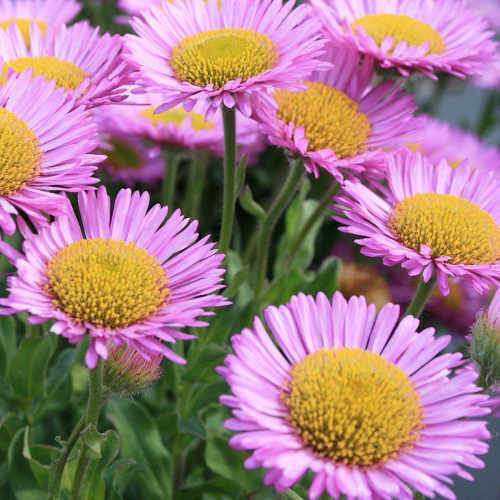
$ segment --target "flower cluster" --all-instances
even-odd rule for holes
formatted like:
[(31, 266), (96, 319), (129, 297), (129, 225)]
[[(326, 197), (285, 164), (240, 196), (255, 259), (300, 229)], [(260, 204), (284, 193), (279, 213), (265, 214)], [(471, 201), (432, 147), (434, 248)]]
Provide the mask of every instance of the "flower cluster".
[[(179, 364), (202, 357), (197, 348), (180, 343), (205, 335), (207, 344), (237, 324), (243, 330), (231, 338), (231, 348), (216, 344), (218, 372), (230, 389), (219, 401), (233, 413), (225, 422), (233, 449), (249, 452), (244, 467), (265, 469), (264, 483), (283, 493), (309, 474), (308, 498), (412, 499), (415, 493), (453, 499), (452, 477), (472, 478), (466, 468), (482, 468), (490, 433), (481, 417), (492, 412), (488, 389), (498, 390), (500, 279), (500, 150), (476, 135), (419, 112), (413, 89), (419, 82), (456, 77), (491, 83), (499, 52), (494, 32), (497, 11), (467, 0), (219, 0), (119, 1), (120, 20), (134, 31), (125, 35), (103, 33), (87, 21), (72, 22), (81, 9), (75, 0), (0, 0), (0, 230), (7, 238), (19, 232), (19, 239), (0, 240), (0, 250), (14, 270), (6, 280), (7, 295), (0, 299), (0, 315), (24, 314), (31, 325), (48, 324), (48, 331), (85, 348), (85, 364), (92, 372), (85, 432), (96, 430), (101, 401), (93, 407), (94, 394), (127, 396), (139, 392), (161, 377), (163, 360)], [(362, 256), (378, 260), (358, 262), (350, 245), (342, 267), (311, 281), (306, 268), (295, 269), (295, 258), (328, 211), (339, 232), (354, 235)], [(471, 337), (470, 357), (449, 351), (451, 336), (438, 334), (418, 320), (426, 305), (452, 316), (466, 304), (465, 329), (496, 290), (488, 312), (479, 314)], [(284, 151), (291, 168), (268, 209), (253, 196), (270, 176), (269, 145)], [(176, 414), (179, 429), (185, 427), (184, 414), (199, 388), (176, 368), (169, 394), (183, 400)], [(321, 203), (296, 207), (307, 194), (301, 182), (308, 174), (317, 191), (329, 186)], [(271, 248), (278, 221), (299, 191), (282, 243)], [(208, 169), (222, 158), (225, 170), (211, 168), (212, 181), (224, 175), (222, 203), (214, 201), (221, 188), (204, 191)], [(198, 213), (203, 225), (221, 226), (219, 243), (199, 234)], [(291, 295), (298, 290), (316, 291), (337, 282), (332, 299), (324, 293)], [(231, 313), (210, 324), (209, 316), (237, 301)], [(409, 304), (405, 315), (394, 302)], [(104, 389), (92, 385), (100, 374)], [(489, 387), (484, 371), (495, 374)], [(185, 459), (175, 470), (182, 476)], [(200, 208), (202, 195), (211, 201)], [(225, 270), (231, 286), (225, 291)], [(255, 314), (252, 327), (243, 326)]]

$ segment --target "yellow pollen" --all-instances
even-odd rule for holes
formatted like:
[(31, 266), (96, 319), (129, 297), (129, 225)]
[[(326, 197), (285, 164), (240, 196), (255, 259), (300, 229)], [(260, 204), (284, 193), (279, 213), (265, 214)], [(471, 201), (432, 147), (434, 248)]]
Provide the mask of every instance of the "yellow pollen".
[(4, 108), (0, 107), (0, 195), (7, 196), (12, 194), (19, 190), (26, 182), (38, 175), (42, 155), (37, 137), (24, 120), (20, 119), (16, 114)]
[(289, 410), (289, 418), (305, 445), (310, 447), (319, 455), (337, 462), (355, 466), (371, 466), (385, 461), (404, 449), (410, 448), (418, 438), (421, 427), (422, 413), (419, 397), (406, 374), (400, 369), (377, 354), (356, 348), (342, 348), (338, 349), (322, 349), (307, 356), (292, 367), (289, 387), (282, 393), (282, 397)]
[(16, 73), (20, 73), (31, 67), (34, 77), (41, 75), (47, 80), (54, 81), (58, 87), (68, 90), (74, 90), (83, 82), (88, 75), (85, 71), (76, 65), (69, 61), (63, 60), (53, 56), (39, 56), (35, 57), (23, 57), (5, 62), (3, 66), (2, 75), (2, 82), (5, 82), (8, 70), (13, 69)]
[(112, 168), (116, 170), (131, 169), (135, 170), (141, 168), (142, 164), (140, 155), (131, 145), (119, 139), (111, 139), (109, 142), (112, 149), (102, 152), (107, 155), (108, 162)]
[(140, 114), (149, 120), (155, 126), (162, 124), (173, 124), (177, 126), (181, 126), (185, 120), (189, 119), (191, 122), (191, 127), (197, 131), (215, 129), (215, 123), (205, 120), (202, 114), (193, 111), (189, 112), (186, 111), (182, 108), (178, 107), (156, 114), (155, 113), (155, 107), (149, 107)]
[(422, 193), (407, 198), (397, 203), (390, 218), (390, 224), (393, 231), (400, 241), (406, 246), (418, 251), (423, 244), (431, 248), (433, 257), (450, 257), (450, 262), (454, 264), (487, 264), (494, 263), (500, 256), (500, 229), (491, 215), (476, 204), (462, 198), (450, 194)]
[(388, 283), (379, 272), (376, 267), (369, 264), (362, 264), (351, 262), (342, 263), (341, 271), (338, 278), (338, 288), (343, 294), (347, 298), (354, 296), (365, 296), (369, 304), (375, 304), (377, 309), (381, 309), (384, 305), (391, 301), (391, 295)]
[(420, 46), (425, 43), (429, 44), (427, 54), (440, 54), (445, 52), (446, 48), (445, 44), (439, 32), (430, 25), (412, 17), (406, 15), (394, 14), (371, 14), (362, 17), (351, 24), (353, 30), (359, 27), (363, 28), (369, 36), (373, 38), (378, 45), (381, 45), (386, 37), (391, 37), (393, 40), (392, 48), (394, 48), (401, 42), (405, 42), (411, 46)]
[(56, 306), (77, 322), (82, 323), (86, 322), (94, 325), (113, 329), (127, 326), (149, 318), (167, 300), (169, 293), (165, 271), (155, 257), (133, 243), (119, 240), (97, 238), (86, 240), (79, 240), (61, 249), (49, 262), (46, 269), (47, 284), (46, 289)]
[(371, 131), (371, 125), (366, 115), (359, 110), (358, 104), (344, 93), (330, 86), (317, 82), (305, 82), (308, 88), (304, 91), (294, 92), (283, 90), (274, 91), (274, 97), (278, 105), (278, 118), (287, 124), (292, 123), (296, 126), (302, 126), (309, 143), (309, 150), (314, 151), (325, 149), (330, 149), (340, 158), (346, 158), (358, 154), (364, 150), (366, 141)]
[(19, 29), (25, 42), (27, 47), (29, 48), (31, 44), (30, 35), (30, 28), (31, 24), (35, 24), (40, 30), (45, 35), (47, 28), (47, 24), (45, 21), (37, 20), (32, 20), (24, 18), (13, 18), (0, 21), (0, 29), (6, 30), (6, 29), (15, 24)]
[(210, 85), (217, 89), (221, 88), (228, 82), (238, 79), (245, 81), (262, 73), (272, 68), (278, 59), (278, 55), (275, 46), (268, 36), (251, 29), (235, 28), (221, 28), (198, 33), (184, 38), (179, 43), (172, 51), (170, 64), (179, 79), (195, 85), (204, 87)]

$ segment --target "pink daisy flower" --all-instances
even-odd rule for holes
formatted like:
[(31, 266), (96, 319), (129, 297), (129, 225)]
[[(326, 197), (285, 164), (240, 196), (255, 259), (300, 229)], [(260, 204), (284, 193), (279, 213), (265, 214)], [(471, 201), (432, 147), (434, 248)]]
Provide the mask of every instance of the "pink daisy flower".
[(139, 138), (135, 136), (125, 135), (109, 131), (101, 135), (101, 144), (100, 149), (107, 157), (106, 161), (102, 165), (106, 172), (112, 179), (122, 182), (127, 185), (131, 186), (138, 183), (152, 184), (161, 180), (164, 174), (164, 160), (161, 154), (161, 149), (157, 146), (148, 146)]
[(12, 26), (6, 31), (0, 31), (0, 60), (3, 67), (4, 78), (9, 71), (18, 72), (31, 68), (34, 75), (42, 75), (48, 80), (55, 81), (57, 86), (63, 88), (88, 107), (93, 107), (122, 100), (125, 92), (123, 85), (127, 83), (129, 69), (122, 55), (122, 37), (105, 34), (100, 37), (98, 28), (94, 28), (84, 21), (69, 27), (63, 26), (44, 35), (35, 25), (30, 27), (30, 44), (29, 49), (24, 42), (22, 35), (17, 26)]
[(97, 130), (91, 115), (81, 107), (75, 107), (74, 101), (61, 89), (55, 89), (53, 84), (40, 77), (32, 79), (31, 71), (17, 75), (12, 75), (0, 89), (0, 163), (2, 167), (0, 173), (0, 228), (8, 234), (13, 234), (16, 229), (14, 218), (21, 210), (36, 224), (46, 224), (45, 214), (60, 215), (66, 211), (66, 197), (55, 191), (81, 191), (98, 181), (93, 175), (98, 165), (105, 157), (91, 154), (98, 145)]
[(373, 59), (365, 58), (361, 62), (357, 52), (349, 50), (340, 50), (332, 53), (333, 69), (323, 73), (315, 72), (310, 80), (304, 82), (307, 90), (297, 92), (279, 89), (272, 93), (276, 103), (260, 102), (256, 105), (256, 115), (262, 123), (262, 129), (270, 142), (303, 157), (306, 169), (317, 176), (321, 166), (340, 181), (344, 173), (357, 173), (369, 168), (374, 174), (381, 173), (388, 150), (403, 144), (406, 136), (413, 133), (420, 123), (413, 118), (416, 107), (412, 97), (397, 84), (389, 81), (373, 86), (372, 81), (374, 76)]
[[(112, 129), (125, 135), (129, 135), (145, 138), (156, 142), (189, 150), (207, 150), (221, 157), (224, 153), (224, 136), (222, 118), (219, 113), (207, 119), (197, 108), (187, 112), (181, 105), (159, 113), (154, 110), (161, 105), (158, 96), (148, 94), (132, 95), (125, 103), (103, 107), (99, 110), (98, 114)], [(266, 145), (257, 122), (237, 112), (237, 143), (239, 154), (248, 156), (250, 162), (254, 162), (260, 153), (264, 150)]]
[(433, 163), (437, 164), (444, 159), (453, 167), (460, 165), (464, 160), (468, 160), (469, 165), (475, 169), (500, 173), (500, 149), (484, 142), (475, 134), (429, 116), (421, 116), (421, 127), (415, 136), (414, 143), (409, 145), (410, 148), (422, 153)]
[(8, 279), (9, 296), (1, 301), (3, 315), (27, 311), (33, 324), (53, 320), (52, 332), (65, 337), (72, 343), (78, 343), (88, 336), (90, 341), (86, 356), (87, 367), (94, 368), (99, 358), (107, 359), (109, 342), (133, 348), (147, 358), (160, 354), (177, 363), (186, 362), (163, 343), (195, 338), (181, 332), (178, 328), (207, 326), (198, 317), (214, 314), (206, 309), (229, 304), (225, 298), (215, 293), (223, 287), (221, 263), (224, 257), (206, 237), (200, 239), (197, 230), (197, 222), (188, 220), (177, 210), (167, 219), (168, 208), (156, 205), (149, 209), (149, 194), (125, 189), (119, 191), (113, 209), (105, 187), (96, 191), (79, 193), (78, 204), (82, 225), (72, 210), (25, 241), (23, 246), (24, 258), (16, 260), (17, 274)]
[(318, 17), (322, 19), (325, 28), (336, 44), (351, 46), (362, 53), (375, 57), (383, 68), (396, 68), (403, 76), (408, 76), (411, 70), (418, 70), (433, 78), (435, 71), (443, 71), (459, 77), (464, 77), (478, 72), (490, 62), (496, 44), (492, 40), (494, 33), (488, 29), (488, 22), (474, 13), (467, 5), (468, 0), (309, 0)]
[(337, 197), (338, 208), (343, 214), (334, 218), (342, 224), (341, 231), (361, 236), (356, 242), (362, 246), (362, 254), (373, 257), (383, 257), (384, 264), (389, 266), (399, 264), (412, 276), (422, 275), (423, 281), (428, 282), (435, 274), (441, 293), (446, 296), (449, 292), (448, 277), (462, 277), (468, 280), (479, 293), (485, 293), (490, 286), (500, 283), (500, 206), (498, 202), (500, 195), (500, 180), (496, 174), (475, 171), (465, 165), (453, 169), (444, 161), (434, 166), (423, 155), (403, 151), (388, 159), (387, 178), (390, 192), (381, 195), (358, 183), (346, 181), (342, 194)]
[(470, 7), (477, 12), (482, 16), (487, 19), (491, 26), (496, 29), (500, 29), (500, 3), (496, 0), (469, 0)]
[(0, 0), (0, 28), (5, 29), (12, 25), (17, 25), (21, 32), (26, 43), (30, 44), (30, 32), (29, 28), (31, 24), (36, 24), (43, 34), (50, 28), (57, 28), (71, 21), (81, 11), (81, 5), (75, 0)]
[(413, 499), (412, 488), (431, 498), (438, 494), (447, 499), (456, 498), (448, 486), (453, 475), (472, 479), (463, 467), (481, 468), (485, 465), (476, 455), (487, 453), (488, 447), (484, 441), (489, 437), (485, 422), (467, 418), (489, 414), (489, 409), (479, 406), (488, 398), (475, 383), (476, 375), (472, 370), (460, 370), (450, 375), (463, 362), (461, 353), (438, 355), (450, 341), (450, 336), (435, 337), (433, 327), (417, 332), (419, 320), (409, 315), (398, 324), (399, 306), (387, 303), (378, 314), (374, 305), (367, 305), (365, 297), (354, 297), (347, 301), (338, 291), (330, 302), (322, 292), (315, 297), (300, 294), (283, 306), (266, 308), (264, 312), (265, 324), (256, 317), (253, 326), (232, 337), (233, 351), (218, 370), (230, 386), (231, 394), (222, 396), (220, 401), (232, 409), (233, 417), (225, 422), (225, 427), (238, 433), (229, 441), (233, 448), (252, 451), (244, 467), (268, 469), (264, 481), (281, 492), (291, 487), (311, 470), (313, 478), (309, 491), (309, 499), (318, 499), (325, 491), (331, 498), (396, 499)]
[(320, 22), (311, 17), (309, 7), (302, 5), (295, 9), (295, 0), (283, 4), (282, 0), (209, 0), (205, 3), (198, 0), (185, 0), (173, 3), (165, 2), (151, 9), (132, 21), (132, 25), (139, 36), (128, 36), (126, 43), (131, 58), (140, 70), (139, 83), (150, 91), (162, 95), (161, 111), (183, 104), (189, 110), (197, 103), (201, 104), (206, 112), (215, 112), (222, 103), (229, 108), (237, 107), (248, 117), (251, 112), (251, 97), (258, 95), (263, 99), (272, 88), (302, 89), (297, 82), (308, 77), (313, 70), (325, 65), (319, 61), (325, 41), (319, 36)]

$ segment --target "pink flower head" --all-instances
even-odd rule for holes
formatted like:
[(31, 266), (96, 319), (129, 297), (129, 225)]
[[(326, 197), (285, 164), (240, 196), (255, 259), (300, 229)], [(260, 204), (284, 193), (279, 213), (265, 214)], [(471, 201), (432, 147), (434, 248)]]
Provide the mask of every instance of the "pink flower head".
[(164, 174), (164, 159), (161, 154), (161, 149), (157, 146), (151, 146), (146, 144), (139, 138), (135, 136), (117, 133), (108, 130), (101, 135), (101, 145), (100, 149), (107, 157), (106, 161), (103, 163), (103, 167), (108, 175), (114, 180), (122, 182), (127, 185), (131, 186), (137, 183), (153, 184), (161, 180)]
[(57, 86), (63, 88), (87, 107), (93, 107), (122, 100), (125, 92), (123, 85), (128, 82), (129, 69), (122, 55), (122, 39), (119, 35), (113, 36), (106, 34), (100, 37), (98, 28), (93, 28), (86, 22), (81, 22), (69, 27), (63, 26), (44, 35), (37, 26), (30, 26), (30, 45), (26, 46), (21, 32), (16, 26), (12, 26), (6, 31), (0, 31), (0, 59), (4, 72), (18, 72), (31, 68), (34, 75), (41, 75), (50, 80), (55, 81)]
[(270, 142), (303, 157), (307, 170), (317, 176), (321, 166), (340, 181), (344, 175), (367, 171), (380, 177), (388, 151), (403, 144), (406, 136), (415, 132), (420, 122), (413, 117), (416, 107), (412, 97), (405, 92), (399, 84), (389, 81), (373, 86), (372, 81), (374, 76), (373, 59), (367, 58), (361, 60), (357, 52), (346, 49), (333, 52), (331, 59), (334, 67), (326, 72), (315, 72), (310, 80), (305, 82), (307, 90), (296, 92), (278, 89), (273, 93), (276, 103), (271, 104), (263, 100), (256, 105), (256, 115), (262, 123), (262, 130)]
[(147, 358), (160, 354), (177, 363), (186, 362), (163, 343), (195, 338), (181, 332), (179, 328), (207, 326), (198, 317), (214, 314), (206, 309), (229, 304), (225, 298), (215, 293), (223, 287), (222, 278), (224, 271), (220, 265), (224, 257), (206, 237), (200, 239), (197, 230), (197, 222), (186, 219), (178, 209), (167, 219), (168, 207), (156, 205), (149, 209), (150, 194), (123, 189), (118, 194), (113, 208), (105, 188), (80, 194), (78, 202), (81, 225), (72, 210), (24, 241), (23, 249), (24, 257), (16, 260), (17, 274), (8, 279), (9, 296), (1, 301), (3, 315), (26, 310), (33, 324), (53, 320), (52, 332), (65, 337), (72, 343), (79, 343), (88, 336), (90, 341), (86, 357), (87, 366), (93, 368), (99, 359), (108, 357), (108, 342), (133, 348)]
[(325, 492), (333, 499), (347, 498), (412, 500), (414, 489), (428, 497), (456, 498), (449, 486), (453, 475), (472, 479), (464, 467), (481, 468), (485, 464), (476, 456), (486, 453), (489, 434), (485, 422), (469, 418), (488, 414), (490, 410), (480, 405), (489, 399), (475, 383), (477, 375), (473, 370), (459, 369), (453, 377), (451, 372), (463, 363), (460, 353), (440, 354), (450, 341), (450, 336), (437, 337), (432, 327), (418, 333), (419, 320), (409, 315), (399, 322), (399, 306), (387, 303), (377, 315), (375, 305), (367, 305), (365, 297), (352, 297), (348, 302), (338, 291), (330, 301), (322, 292), (315, 297), (300, 294), (283, 306), (270, 306), (264, 310), (265, 325), (257, 316), (252, 326), (232, 337), (233, 352), (217, 370), (229, 385), (231, 393), (221, 397), (221, 402), (232, 410), (232, 417), (224, 423), (227, 428), (237, 433), (228, 443), (237, 450), (251, 450), (244, 467), (267, 469), (264, 482), (282, 492), (293, 486), (310, 470), (312, 475), (308, 498), (316, 500)]
[(86, 189), (98, 181), (93, 175), (98, 165), (105, 157), (91, 154), (98, 145), (97, 130), (91, 116), (83, 107), (76, 107), (74, 101), (61, 89), (56, 89), (53, 83), (45, 81), (42, 77), (32, 78), (30, 70), (18, 75), (11, 75), (0, 89), (0, 188), (0, 228), (8, 234), (13, 234), (17, 228), (13, 218), (21, 211), (26, 214), (34, 224), (41, 225), (47, 223), (44, 214), (61, 215), (66, 211), (66, 197), (56, 191), (68, 191), (77, 192)]
[[(105, 106), (98, 111), (98, 118), (109, 128), (119, 134), (144, 138), (151, 140), (159, 144), (169, 145), (189, 150), (207, 150), (219, 156), (223, 156), (224, 141), (222, 117), (218, 114), (208, 119), (204, 117), (197, 107), (187, 112), (181, 105), (159, 113), (154, 111), (159, 105), (158, 95), (141, 94), (129, 96), (126, 102), (118, 105)], [(237, 144), (240, 155), (246, 155), (252, 163), (265, 147), (264, 137), (260, 132), (258, 124), (253, 120), (237, 112)]]
[(482, 171), (493, 171), (500, 175), (500, 149), (483, 141), (475, 134), (429, 116), (421, 116), (421, 127), (416, 133), (412, 140), (416, 141), (409, 147), (425, 155), (431, 162), (436, 164), (445, 159), (452, 167), (456, 167), (466, 160), (472, 168)]
[(343, 192), (336, 200), (342, 214), (334, 218), (342, 224), (341, 231), (361, 236), (356, 242), (362, 246), (362, 254), (373, 257), (383, 257), (384, 264), (390, 266), (399, 264), (412, 276), (422, 275), (423, 281), (428, 282), (435, 274), (442, 295), (448, 295), (448, 277), (462, 277), (468, 280), (479, 293), (485, 293), (490, 286), (500, 283), (500, 206), (498, 202), (500, 194), (500, 178), (492, 172), (483, 173), (464, 165), (453, 169), (444, 160), (436, 166), (420, 154), (403, 151), (388, 158), (387, 178), (390, 192), (378, 193), (358, 183), (346, 181)]
[(30, 24), (35, 24), (44, 32), (49, 28), (57, 28), (71, 21), (81, 11), (81, 6), (79, 2), (75, 0), (0, 0), (0, 28), (6, 28), (14, 24), (18, 26), (23, 34), (25, 41), (29, 41), (29, 28)]
[(326, 65), (320, 61), (325, 41), (320, 36), (320, 22), (309, 15), (311, 10), (305, 4), (295, 8), (295, 1), (290, 1), (285, 4), (280, 0), (209, 0), (205, 3), (198, 0), (185, 0), (172, 3), (166, 2), (143, 13), (141, 18), (134, 18), (132, 25), (139, 36), (128, 35), (126, 43), (132, 60), (139, 68), (139, 84), (147, 90), (162, 95), (161, 111), (183, 104), (189, 110), (197, 103), (202, 106), (204, 112), (215, 112), (223, 104), (231, 108), (236, 107), (248, 117), (251, 113), (251, 99), (257, 95), (265, 99), (269, 91), (275, 88), (300, 89), (300, 80), (308, 77), (313, 70)]
[(487, 20), (480, 17), (468, 6), (468, 0), (308, 0), (315, 10), (316, 15), (322, 19), (325, 30), (336, 44), (352, 47), (364, 54), (375, 57), (382, 68), (395, 68), (403, 75), (407, 77), (412, 70), (418, 70), (433, 78), (436, 71), (440, 71), (463, 77), (477, 73), (490, 62), (496, 44), (492, 40), (494, 33), (489, 29)]

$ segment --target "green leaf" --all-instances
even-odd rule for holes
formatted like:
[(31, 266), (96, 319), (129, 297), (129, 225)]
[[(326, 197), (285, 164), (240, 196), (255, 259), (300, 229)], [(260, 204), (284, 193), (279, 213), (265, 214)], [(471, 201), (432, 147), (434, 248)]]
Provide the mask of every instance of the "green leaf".
[(47, 497), (46, 491), (40, 488), (34, 476), (29, 461), (23, 456), (24, 438), (27, 427), (18, 430), (8, 449), (7, 458), (9, 478), (9, 482), (12, 489), (17, 500), (41, 500)]
[(213, 437), (207, 441), (205, 449), (205, 461), (208, 467), (215, 473), (224, 478), (235, 482), (244, 493), (248, 493), (259, 487), (260, 478), (258, 473), (253, 473), (246, 470), (243, 465), (245, 455), (230, 448), (226, 440), (218, 437)]
[(302, 290), (307, 284), (307, 277), (301, 270), (293, 269), (288, 273), (279, 277), (270, 285), (264, 294), (259, 309), (269, 304), (279, 305), (288, 302), (291, 296)]
[(301, 231), (310, 215), (312, 214), (318, 205), (317, 200), (302, 200), (299, 196), (292, 204), (286, 213), (285, 222), (285, 232), (280, 241), (278, 247), (275, 269), (275, 275), (278, 276), (289, 271), (290, 265), (294, 268), (305, 270), (309, 267), (314, 257), (315, 251), (315, 243), (324, 218), (320, 218), (308, 233), (301, 245), (297, 254), (292, 263), (288, 263), (288, 253), (292, 244)]
[(16, 351), (16, 327), (14, 318), (11, 316), (2, 316), (0, 319), (0, 377), (5, 377), (9, 367), (10, 362), (14, 356)]
[(48, 484), (50, 465), (54, 457), (57, 453), (57, 449), (52, 447), (40, 445), (30, 445), (30, 429), (25, 427), (23, 446), (23, 456), (29, 463), (32, 472), (40, 488), (47, 490)]
[(254, 200), (252, 192), (248, 185), (244, 190), (239, 199), (241, 207), (248, 213), (254, 216), (260, 220), (260, 221), (264, 220), (266, 216), (266, 212), (263, 207)]
[(128, 485), (134, 483), (138, 474), (140, 471), (140, 467), (135, 461), (126, 459), (121, 459), (116, 461), (110, 466), (106, 470), (105, 476), (107, 483), (111, 484), (111, 494), (114, 494), (114, 498), (122, 500)]
[(324, 292), (329, 298), (337, 289), (337, 283), (338, 277), (341, 267), (341, 262), (339, 259), (331, 257), (324, 261), (319, 271), (312, 276), (314, 276), (311, 280), (310, 284), (304, 289), (304, 292), (310, 294), (314, 295), (321, 291)]
[(141, 466), (137, 481), (141, 486), (141, 493), (143, 498), (159, 498), (167, 500), (172, 498), (172, 464), (170, 455), (164, 445), (156, 424), (145, 408), (135, 401), (131, 400), (113, 400), (108, 403), (106, 415), (116, 428), (121, 438), (121, 457), (135, 461)]
[(41, 396), (43, 392), (48, 363), (53, 354), (56, 341), (53, 335), (45, 338), (34, 338), (26, 339), (22, 341), (18, 350), (12, 359), (7, 376), (7, 379), (13, 388), (16, 396), (20, 399), (26, 401), (31, 401), (35, 398)]

